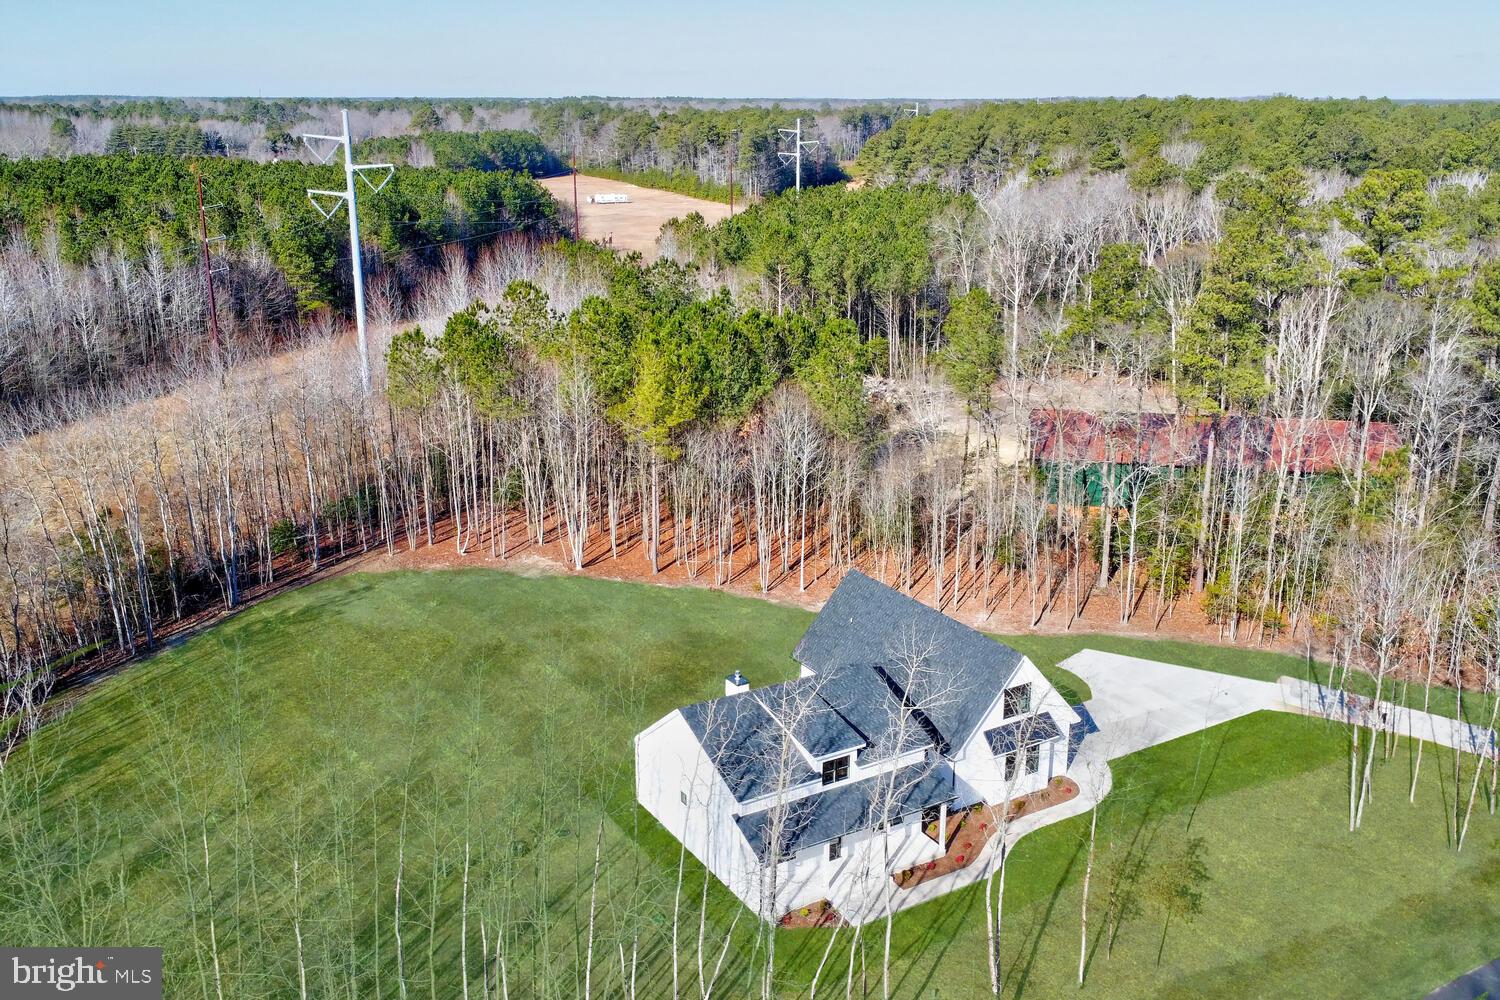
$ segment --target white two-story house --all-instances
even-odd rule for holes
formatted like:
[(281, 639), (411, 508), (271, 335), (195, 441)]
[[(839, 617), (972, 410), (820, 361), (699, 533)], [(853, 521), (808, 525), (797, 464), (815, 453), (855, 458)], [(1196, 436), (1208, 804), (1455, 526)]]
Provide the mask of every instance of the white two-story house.
[[(801, 677), (758, 689), (738, 673), (727, 678), (725, 696), (672, 711), (635, 738), (638, 801), (754, 912), (771, 921), (833, 910), (840, 919), (863, 923), (897, 905), (902, 873), (972, 863), (997, 824), (992, 810), (1041, 789), (1064, 772), (1083, 727), (1079, 716), (1021, 653), (853, 570), (840, 584), (794, 650)], [(955, 846), (949, 833), (971, 817), (976, 820)]]

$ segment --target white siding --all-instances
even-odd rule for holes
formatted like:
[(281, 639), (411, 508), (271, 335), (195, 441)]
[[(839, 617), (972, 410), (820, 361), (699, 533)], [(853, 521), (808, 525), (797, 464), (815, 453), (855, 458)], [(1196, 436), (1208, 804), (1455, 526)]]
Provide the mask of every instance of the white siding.
[(1007, 718), (1004, 713), (1004, 695), (998, 697), (970, 739), (953, 759), (954, 770), (988, 803), (995, 804), (1041, 789), (1052, 777), (1065, 773), (1067, 762), (1067, 738), (1071, 726), (1079, 717), (1028, 658), (1024, 658), (1006, 687), (1010, 688), (1026, 683), (1031, 683), (1031, 708), (1029, 713), (1048, 712), (1061, 730), (1061, 737), (1042, 746), (1039, 771), (1035, 774), (1026, 775), (1023, 760), (1013, 781), (1005, 781), (1003, 761), (991, 752), (984, 732), (1020, 716)]
[(636, 788), (638, 801), (701, 863), (753, 910), (759, 910), (758, 864), (734, 820), (737, 807), (735, 800), (680, 712), (674, 711), (636, 737)]
[(891, 873), (940, 856), (944, 849), (922, 833), (920, 816), (914, 815), (891, 827), (888, 832), (865, 830), (844, 837), (840, 859), (828, 861), (828, 843), (811, 845), (780, 865), (777, 877), (777, 900), (771, 919), (824, 899), (830, 900), (844, 917), (859, 920), (881, 912)]
[[(775, 803), (775, 795), (738, 804), (680, 712), (672, 712), (636, 737), (636, 788), (638, 801), (709, 870), (752, 910), (768, 920), (827, 898), (848, 918), (865, 921), (883, 913), (891, 886), (890, 874), (942, 855), (942, 847), (922, 833), (919, 815), (910, 816), (887, 832), (866, 830), (844, 837), (840, 859), (829, 861), (827, 843), (810, 845), (776, 867), (774, 901), (761, 901), (773, 881), (754, 857), (734, 818), (759, 811)], [(1027, 776), (1022, 765), (1014, 781), (1004, 781), (1003, 760), (992, 755), (984, 731), (1005, 723), (1003, 694), (992, 704), (971, 739), (950, 759), (961, 789), (993, 804), (1039, 789), (1066, 769), (1067, 733), (1078, 717), (1029, 660), (1023, 658), (1009, 685), (1032, 684), (1031, 712), (1050, 712), (1063, 736), (1043, 746), (1039, 773)], [(855, 754), (847, 781), (852, 782), (920, 761), (923, 750), (892, 760), (861, 766)], [(793, 799), (824, 790), (817, 781), (783, 794)]]

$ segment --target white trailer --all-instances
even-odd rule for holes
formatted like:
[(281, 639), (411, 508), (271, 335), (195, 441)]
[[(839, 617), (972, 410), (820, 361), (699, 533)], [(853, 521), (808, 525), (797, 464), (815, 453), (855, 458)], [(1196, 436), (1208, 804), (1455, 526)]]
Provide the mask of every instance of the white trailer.
[(624, 204), (630, 202), (630, 198), (627, 194), (619, 193), (605, 193), (588, 196), (588, 203), (595, 204)]

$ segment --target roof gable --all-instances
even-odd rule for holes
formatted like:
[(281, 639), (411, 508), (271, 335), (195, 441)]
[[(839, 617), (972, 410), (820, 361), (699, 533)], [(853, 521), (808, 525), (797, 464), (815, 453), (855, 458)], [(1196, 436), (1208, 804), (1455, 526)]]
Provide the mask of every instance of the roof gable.
[[(816, 673), (833, 672), (836, 677), (841, 669), (874, 664), (880, 675), (919, 708), (947, 749), (961, 746), (968, 740), (1021, 662), (1022, 654), (855, 570), (849, 570), (795, 649), (794, 657)], [(920, 654), (923, 669), (914, 673), (901, 663)]]
[(810, 757), (817, 760), (860, 749), (866, 745), (866, 738), (825, 701), (822, 690), (825, 681), (818, 677), (805, 677), (775, 685), (752, 692), (770, 716), (786, 728)]

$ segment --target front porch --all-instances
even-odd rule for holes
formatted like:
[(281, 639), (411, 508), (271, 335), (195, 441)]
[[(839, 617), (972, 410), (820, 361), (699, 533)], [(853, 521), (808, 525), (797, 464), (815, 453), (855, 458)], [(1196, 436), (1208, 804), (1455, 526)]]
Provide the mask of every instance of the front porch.
[[(966, 809), (947, 814), (943, 826), (945, 853), (936, 859), (893, 873), (892, 877), (900, 889), (908, 889), (967, 867), (979, 857), (987, 843), (1001, 827), (1000, 812), (997, 807), (981, 803)], [(1006, 805), (1007, 823), (1073, 799), (1080, 793), (1078, 783), (1065, 775), (1059, 775), (1040, 790), (1013, 799)], [(924, 832), (936, 841), (939, 821), (924, 823)]]

